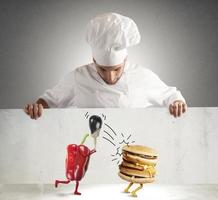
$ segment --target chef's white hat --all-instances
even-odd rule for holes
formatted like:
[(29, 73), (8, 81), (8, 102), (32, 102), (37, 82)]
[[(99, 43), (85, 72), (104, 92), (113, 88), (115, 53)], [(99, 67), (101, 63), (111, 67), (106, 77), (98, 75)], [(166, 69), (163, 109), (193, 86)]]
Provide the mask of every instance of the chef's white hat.
[(104, 66), (112, 66), (120, 64), (123, 62), (127, 55), (127, 47), (134, 45), (140, 42), (140, 34), (138, 30), (137, 26), (133, 20), (129, 18), (116, 13), (106, 13), (97, 16), (88, 23), (87, 28), (86, 39), (88, 43), (91, 47), (93, 56), (97, 63)]

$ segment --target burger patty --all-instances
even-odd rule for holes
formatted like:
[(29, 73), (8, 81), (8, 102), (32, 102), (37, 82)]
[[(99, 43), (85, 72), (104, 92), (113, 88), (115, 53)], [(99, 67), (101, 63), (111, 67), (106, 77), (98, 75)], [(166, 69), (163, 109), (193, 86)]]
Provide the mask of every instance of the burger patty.
[(148, 171), (148, 169), (140, 170), (135, 169), (122, 166), (121, 164), (120, 166), (120, 172), (125, 173), (123, 174), (127, 174), (131, 176), (145, 177), (143, 178), (150, 177), (154, 177), (154, 176), (156, 172), (154, 168), (153, 169), (149, 169)]
[(147, 178), (135, 176), (130, 176), (127, 174), (126, 174), (119, 172), (118, 174), (120, 177), (121, 178), (132, 183), (138, 183), (142, 184), (146, 183), (150, 183), (154, 181), (154, 178)]
[(149, 155), (141, 154), (134, 153), (129, 151), (123, 150), (123, 153), (128, 153), (133, 155), (138, 156), (142, 158), (151, 159), (157, 159), (157, 156), (153, 156)]
[(121, 164), (121, 166), (123, 166), (129, 168), (135, 169), (143, 171), (144, 169), (145, 168), (141, 165), (136, 165), (135, 163), (131, 163), (127, 161), (123, 160)]
[(147, 178), (145, 177), (137, 176), (133, 176), (123, 172), (120, 172), (120, 173), (125, 175), (126, 176), (130, 177), (131, 178)]
[(142, 158), (138, 156), (130, 154), (131, 153), (124, 153), (123, 155), (123, 159), (129, 162), (133, 163), (137, 163), (143, 165), (150, 165), (155, 166), (156, 164), (156, 159), (149, 160), (149, 159)]

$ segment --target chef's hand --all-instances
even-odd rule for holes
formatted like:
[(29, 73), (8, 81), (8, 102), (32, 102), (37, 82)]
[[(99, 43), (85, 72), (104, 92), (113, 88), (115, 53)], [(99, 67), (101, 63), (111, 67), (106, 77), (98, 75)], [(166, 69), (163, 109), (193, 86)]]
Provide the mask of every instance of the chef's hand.
[(24, 107), (24, 110), (26, 114), (30, 116), (31, 119), (35, 119), (35, 120), (42, 116), (43, 110), (45, 108), (49, 108), (49, 107), (46, 101), (42, 99), (38, 99), (36, 103), (28, 104)]
[(174, 116), (176, 119), (176, 117), (180, 117), (181, 115), (187, 111), (187, 106), (185, 102), (184, 104), (184, 102), (180, 100), (178, 100), (174, 101), (171, 105), (170, 103), (169, 110), (170, 114)]

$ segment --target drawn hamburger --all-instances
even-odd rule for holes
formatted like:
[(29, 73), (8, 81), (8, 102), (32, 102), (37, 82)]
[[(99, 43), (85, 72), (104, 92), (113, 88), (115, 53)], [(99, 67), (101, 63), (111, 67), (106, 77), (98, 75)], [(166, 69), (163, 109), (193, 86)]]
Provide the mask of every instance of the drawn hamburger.
[(124, 192), (129, 193), (129, 190), (131, 186), (135, 183), (136, 183), (140, 184), (141, 185), (130, 193), (132, 197), (137, 197), (136, 192), (142, 188), (144, 183), (150, 183), (154, 181), (154, 179), (156, 172), (155, 168), (157, 161), (158, 154), (157, 153), (154, 149), (147, 147), (139, 145), (127, 145), (122, 148), (122, 162), (119, 166), (119, 171), (118, 175), (123, 179), (131, 183), (128, 186), (124, 191)]

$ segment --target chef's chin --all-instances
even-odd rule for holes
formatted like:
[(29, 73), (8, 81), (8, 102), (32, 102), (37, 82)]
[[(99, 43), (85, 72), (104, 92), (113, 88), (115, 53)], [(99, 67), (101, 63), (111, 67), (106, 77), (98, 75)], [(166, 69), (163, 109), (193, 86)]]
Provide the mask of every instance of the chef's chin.
[(105, 82), (109, 85), (114, 85), (118, 82), (117, 81), (112, 83), (110, 82), (111, 83), (107, 82)]
[(112, 82), (107, 82), (109, 81), (104, 80), (106, 84), (107, 83), (109, 85), (115, 85), (119, 80), (120, 79), (116, 79), (116, 80)]

